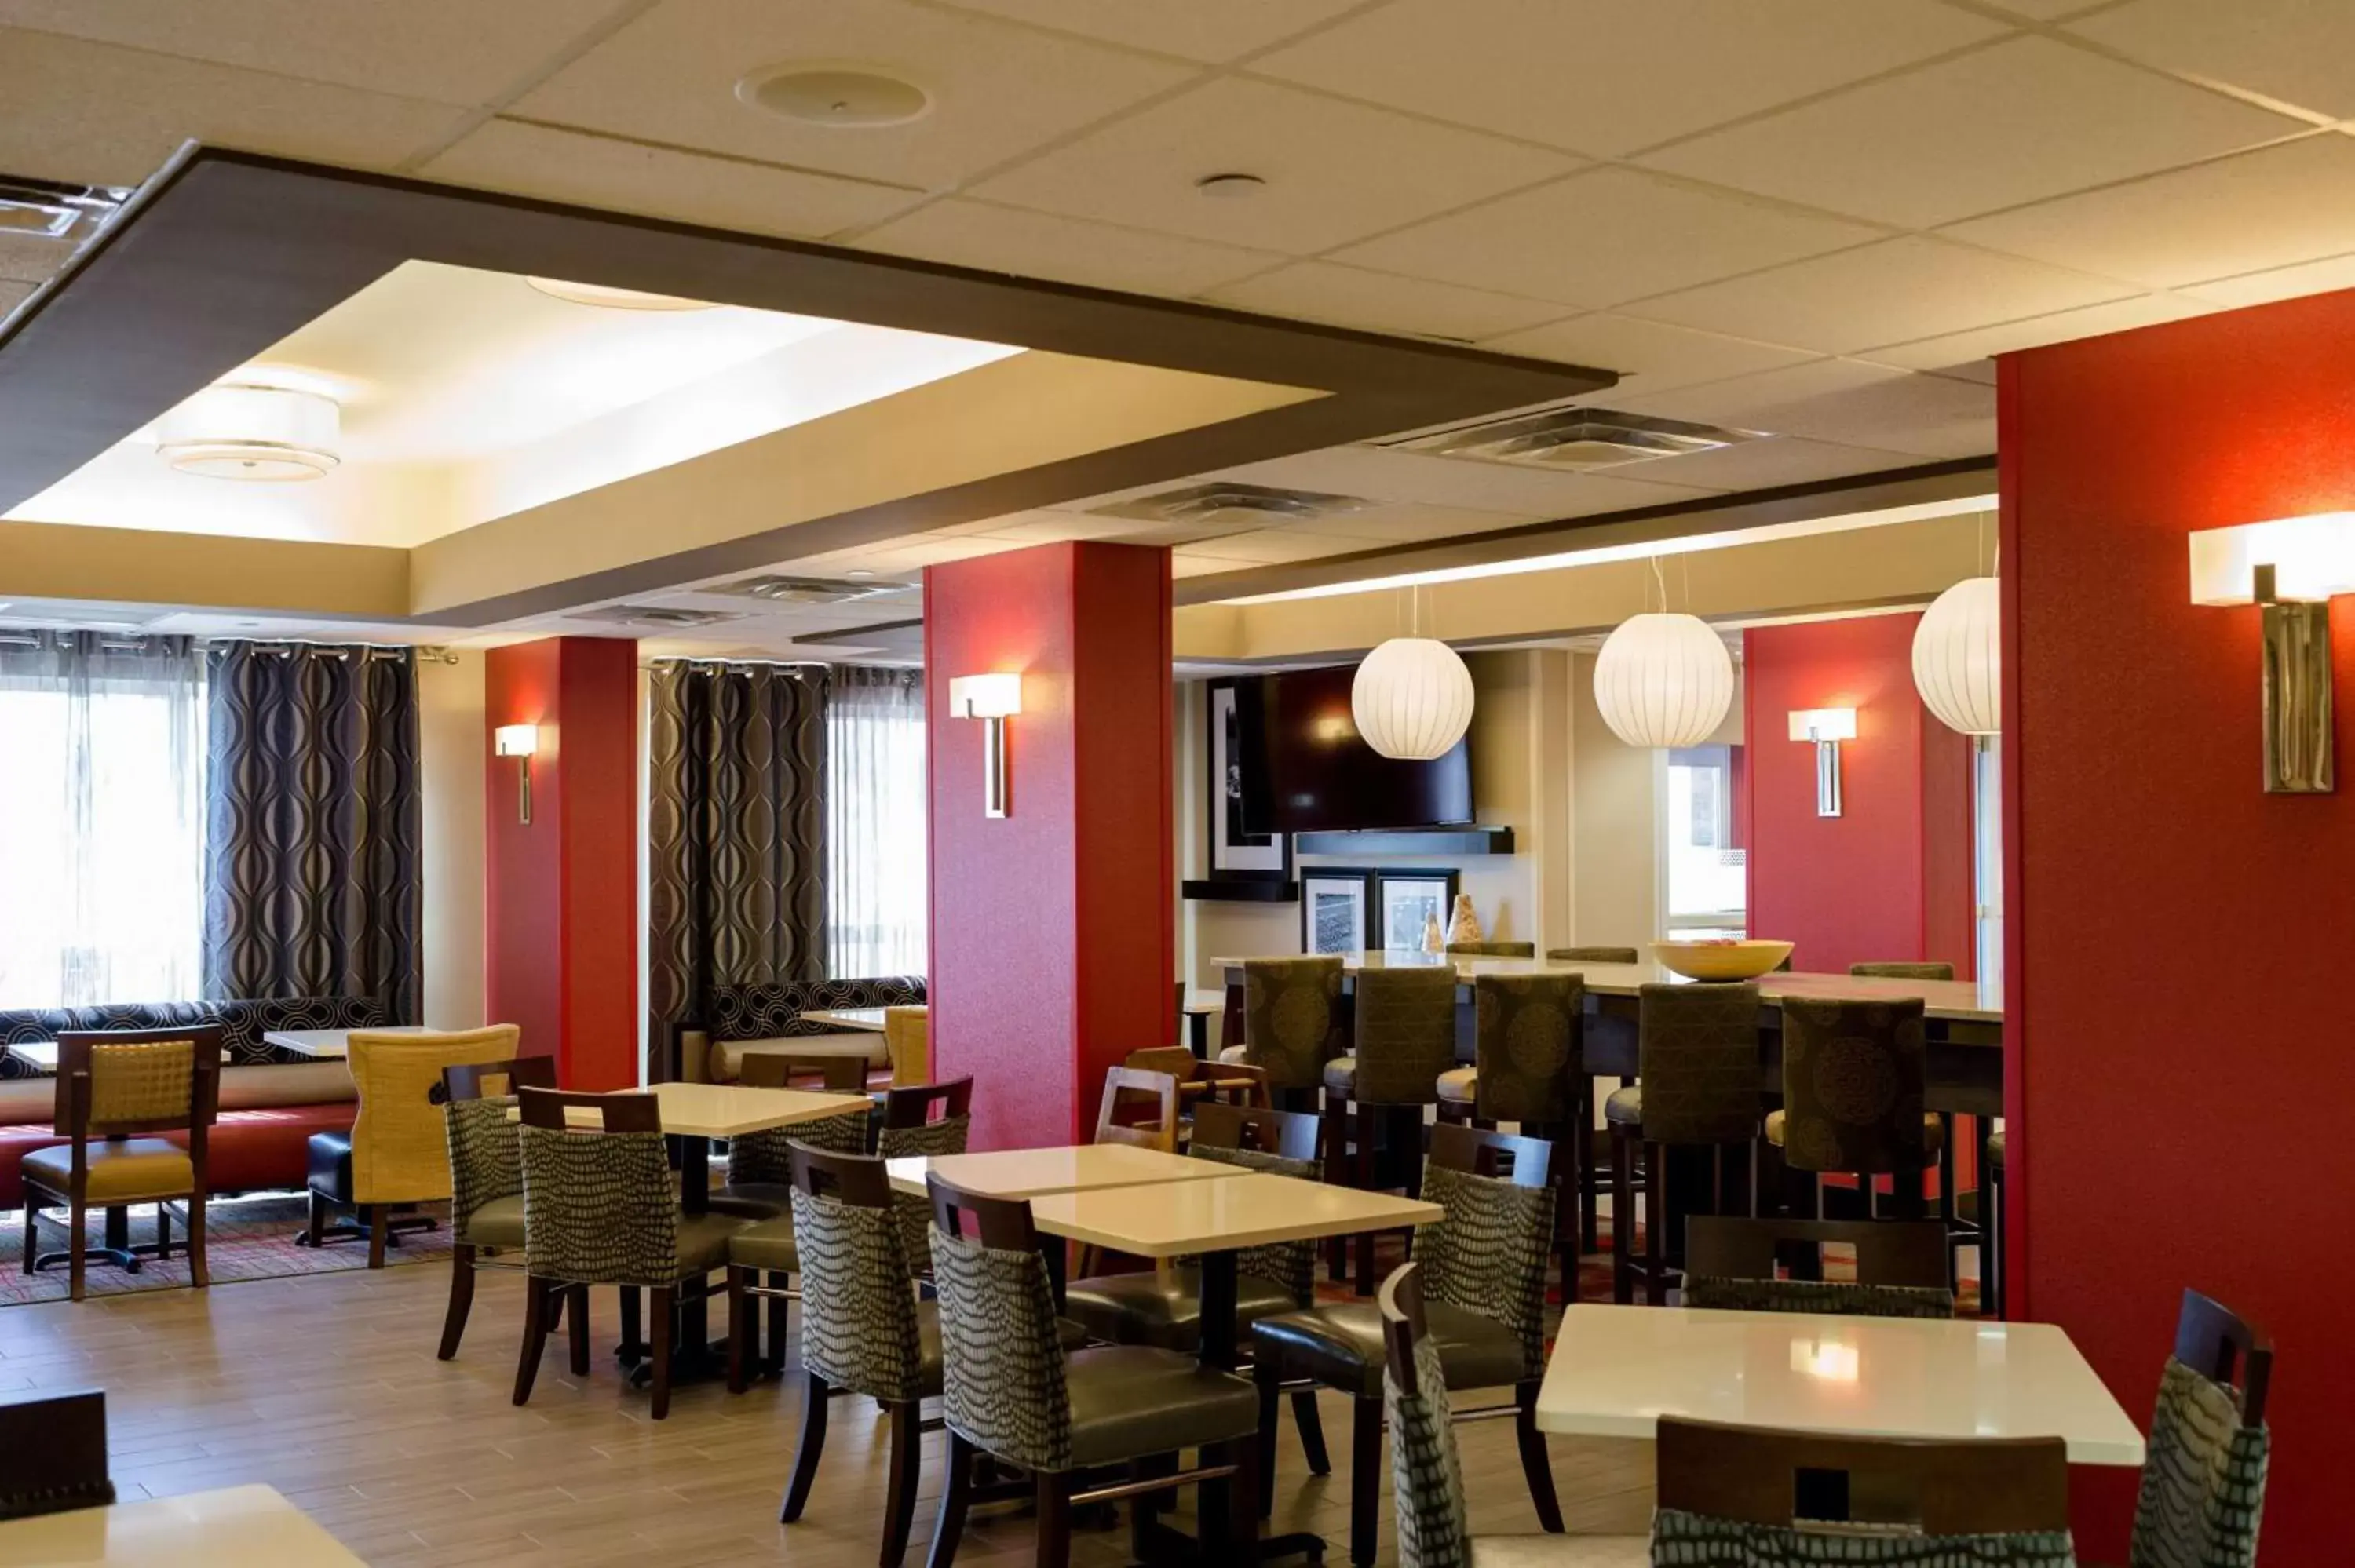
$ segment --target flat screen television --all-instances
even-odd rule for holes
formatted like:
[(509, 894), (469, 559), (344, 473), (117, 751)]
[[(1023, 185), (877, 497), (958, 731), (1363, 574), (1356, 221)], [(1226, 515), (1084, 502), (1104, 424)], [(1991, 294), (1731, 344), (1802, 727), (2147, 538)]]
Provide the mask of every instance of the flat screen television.
[(1239, 691), (1238, 717), (1245, 742), (1241, 761), (1243, 826), (1253, 833), (1405, 829), (1468, 823), (1474, 819), (1468, 742), (1461, 741), (1442, 758), (1427, 761), (1391, 759), (1376, 753), (1359, 736), (1351, 711), (1351, 689), (1356, 671), (1353, 665), (1281, 673), (1244, 684)]

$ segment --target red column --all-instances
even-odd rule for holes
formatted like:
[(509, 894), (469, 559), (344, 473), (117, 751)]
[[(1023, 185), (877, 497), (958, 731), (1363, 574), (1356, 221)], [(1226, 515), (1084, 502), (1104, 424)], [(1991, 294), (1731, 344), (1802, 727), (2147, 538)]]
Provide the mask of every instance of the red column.
[[(2336, 1480), (2355, 1376), (2343, 1326), (2355, 1261), (2339, 1243), (2355, 1174), (2345, 1110), (2355, 1097), (2355, 1003), (2342, 978), (2355, 926), (2348, 892), (2354, 863), (2355, 600), (2339, 599), (2334, 630), (2339, 793), (2271, 797), (2260, 789), (2259, 610), (2190, 604), (2186, 535), (2211, 527), (2355, 507), (2355, 293), (2335, 293), (2028, 352), (2001, 362), (2008, 1092), (2014, 1311), (2062, 1324), (2137, 1420), (2146, 1420), (2184, 1287), (2199, 1287), (2269, 1329), (2282, 1355), (2268, 1414), (2275, 1436), (2261, 1561), (2284, 1565), (2343, 1560), (2347, 1535)], [(2107, 1476), (2084, 1487), (2079, 1547), (2093, 1558), (2123, 1560), (2131, 1478)]]
[[(1050, 1146), (1091, 1136), (1104, 1071), (1136, 1048), (1172, 1043), (1175, 927), (1169, 566), (1166, 549), (1067, 542), (928, 568), (925, 586), (931, 881), (930, 1027), (937, 1072), (975, 1075), (974, 1148)], [(947, 692), (954, 675), (1020, 673), (1022, 714), (1009, 722), (1010, 812), (1001, 820), (984, 815), (982, 722), (952, 716)]]
[(495, 649), (486, 657), (485, 752), (498, 726), (524, 724), (537, 726), (530, 823), (519, 821), (517, 760), (492, 756), (487, 777), (486, 991), (492, 1021), (519, 1024), (526, 1051), (558, 1054), (563, 1086), (593, 1091), (629, 1087), (639, 1082), (635, 643), (625, 640), (568, 637)]

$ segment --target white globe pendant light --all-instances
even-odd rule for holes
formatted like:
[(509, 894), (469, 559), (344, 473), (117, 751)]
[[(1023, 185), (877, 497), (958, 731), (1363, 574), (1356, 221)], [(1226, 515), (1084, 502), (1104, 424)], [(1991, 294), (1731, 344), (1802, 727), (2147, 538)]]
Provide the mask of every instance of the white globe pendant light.
[(2000, 732), (1999, 582), (1993, 576), (1963, 579), (1940, 595), (1918, 624), (1912, 652), (1913, 679), (1921, 698), (1935, 717), (1950, 728), (1967, 735), (1995, 735)]
[(1359, 664), (1352, 684), (1352, 713), (1359, 733), (1377, 753), (1391, 758), (1430, 760), (1447, 754), (1465, 735), (1474, 711), (1475, 696), (1471, 674), (1459, 655), (1444, 643), (1426, 637), (1393, 638), (1374, 648)]
[(1610, 633), (1598, 655), (1594, 675), (1595, 702), (1605, 723), (1621, 740), (1633, 747), (1674, 748), (1700, 744), (1718, 729), (1731, 704), (1734, 682), (1732, 660), (1722, 639), (1705, 621), (1689, 614), (1648, 612), (1633, 617)]

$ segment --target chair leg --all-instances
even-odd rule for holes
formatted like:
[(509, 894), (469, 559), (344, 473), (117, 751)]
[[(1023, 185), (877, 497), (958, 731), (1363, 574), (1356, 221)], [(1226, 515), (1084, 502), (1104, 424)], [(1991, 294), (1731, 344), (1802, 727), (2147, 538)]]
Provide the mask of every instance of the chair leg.
[(1255, 1361), (1252, 1373), (1259, 1397), (1259, 1444), (1257, 1463), (1261, 1466), (1260, 1492), (1263, 1508), (1271, 1508), (1275, 1453), (1274, 1438), (1278, 1418), (1283, 1372), (1277, 1357), (1264, 1353)]
[(972, 1445), (953, 1431), (948, 1434), (943, 1489), (932, 1543), (927, 1560), (927, 1568), (952, 1568), (966, 1521), (971, 1499), (973, 1462), (975, 1451)]
[(22, 1258), (23, 1272), (28, 1276), (37, 1273), (38, 1205), (28, 1192), (24, 1203)]
[(589, 1286), (577, 1284), (569, 1287), (567, 1294), (570, 1363), (570, 1372), (577, 1377), (586, 1377), (590, 1372), (591, 1338)]
[(1631, 1140), (1614, 1128), (1607, 1133), (1612, 1146), (1614, 1212), (1613, 1264), (1614, 1304), (1633, 1304), (1633, 1261), (1635, 1211)]
[(159, 1201), (156, 1205), (156, 1224), (155, 1259), (159, 1262), (167, 1261), (171, 1254), (172, 1224), (168, 1203)]
[(70, 1298), (77, 1303), (84, 1299), (86, 1269), (85, 1246), (85, 1230), (88, 1212), (84, 1203), (77, 1199), (69, 1207), (69, 1265)]
[[(1350, 1185), (1363, 1191), (1373, 1191), (1377, 1176), (1379, 1109), (1361, 1102), (1354, 1102), (1352, 1118), (1356, 1140)], [(1377, 1236), (1371, 1231), (1356, 1234), (1356, 1294), (1360, 1297), (1372, 1297), (1376, 1285), (1375, 1250)]]
[(529, 1398), (549, 1330), (547, 1298), (558, 1287), (537, 1277), (527, 1277), (525, 1300), (525, 1326), (512, 1404), (521, 1407)]
[(186, 1248), (192, 1285), (197, 1287), (209, 1287), (207, 1213), (207, 1194), (199, 1190), (189, 1196), (185, 1220)]
[[(1321, 1422), (1321, 1414), (1316, 1389), (1300, 1389), (1294, 1392), (1292, 1398), (1295, 1424), (1301, 1438), (1305, 1464), (1311, 1475), (1329, 1475), (1331, 1467)], [(1268, 1453), (1263, 1464), (1263, 1474), (1266, 1489), (1273, 1489), (1273, 1435), (1263, 1428), (1262, 1444)]]
[(624, 1285), (618, 1287), (619, 1309), (619, 1342), (618, 1359), (624, 1367), (634, 1369), (644, 1358), (643, 1327), (639, 1287)]
[(879, 1558), (879, 1568), (900, 1568), (911, 1532), (914, 1508), (921, 1478), (922, 1426), (920, 1401), (908, 1401), (889, 1406), (890, 1462), (884, 1532)]
[(1599, 1209), (1593, 1079), (1582, 1075), (1575, 1080), (1573, 1101), (1573, 1155), (1577, 1174), (1581, 1255), (1599, 1251)]
[(1378, 1551), (1380, 1483), (1383, 1466), (1383, 1410), (1381, 1398), (1359, 1397), (1354, 1401), (1351, 1485), (1350, 1559), (1357, 1568), (1371, 1568)]
[(384, 1267), (390, 1216), (389, 1209), (385, 1204), (373, 1204), (368, 1207), (368, 1268), (378, 1271)]
[[(1239, 1439), (1229, 1446), (1228, 1453), (1237, 1473), (1227, 1488), (1227, 1560), (1248, 1568), (1258, 1562), (1261, 1506), (1258, 1495), (1261, 1467), (1258, 1455), (1263, 1440), (1255, 1436)], [(1217, 1556), (1209, 1550), (1208, 1509), (1204, 1510), (1206, 1527), (1199, 1532), (1206, 1558)]]
[(461, 1342), (472, 1304), (474, 1281), (474, 1247), (459, 1242), (452, 1246), (453, 1270), (450, 1294), (442, 1337), (437, 1355), (442, 1361), (454, 1359)]
[(1528, 1379), (1516, 1385), (1516, 1432), (1521, 1463), (1541, 1528), (1549, 1533), (1562, 1533), (1565, 1526), (1550, 1468), (1545, 1436), (1537, 1427), (1535, 1418), (1540, 1380)]
[[(763, 1364), (769, 1374), (782, 1376), (785, 1365), (788, 1328), (788, 1301), (783, 1295), (774, 1295), (767, 1298), (766, 1328), (767, 1338), (763, 1351)], [(765, 1276), (767, 1288), (781, 1292), (790, 1287), (791, 1276), (782, 1271), (771, 1270)]]
[(727, 1387), (732, 1395), (746, 1392), (751, 1348), (753, 1314), (757, 1309), (755, 1299), (747, 1294), (747, 1280), (754, 1271), (731, 1264), (726, 1270), (728, 1357)]
[(1038, 1568), (1069, 1568), (1071, 1528), (1071, 1498), (1077, 1478), (1076, 1472), (1040, 1472), (1036, 1476), (1037, 1536), (1035, 1561)]
[(307, 1188), (306, 1192), (307, 1206), (305, 1229), (294, 1237), (295, 1245), (315, 1248), (323, 1246), (327, 1223), (327, 1210), (324, 1195), (315, 1188)]
[(830, 1388), (820, 1375), (805, 1371), (801, 1427), (793, 1467), (779, 1515), (781, 1524), (794, 1522), (801, 1517), (815, 1480), (826, 1441)]
[(1646, 1226), (1643, 1267), (1646, 1305), (1664, 1305), (1669, 1222), (1667, 1197), (1666, 1170), (1668, 1160), (1667, 1145), (1646, 1142), (1644, 1149)]
[(659, 1422), (667, 1416), (671, 1389), (672, 1333), (673, 1313), (677, 1287), (662, 1285), (652, 1289), (648, 1317), (655, 1330), (652, 1345), (651, 1418)]

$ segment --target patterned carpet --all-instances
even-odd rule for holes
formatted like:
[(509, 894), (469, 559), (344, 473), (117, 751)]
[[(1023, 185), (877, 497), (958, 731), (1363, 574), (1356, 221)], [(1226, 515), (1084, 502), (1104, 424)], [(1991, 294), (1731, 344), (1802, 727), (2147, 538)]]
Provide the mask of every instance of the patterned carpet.
[[(338, 1239), (321, 1248), (298, 1247), (293, 1240), (306, 1220), (306, 1200), (298, 1194), (268, 1194), (214, 1201), (208, 1207), (208, 1259), (212, 1284), (363, 1268), (368, 1257), (365, 1239)], [(68, 1298), (68, 1271), (61, 1262), (35, 1276), (25, 1274), (21, 1210), (0, 1235), (0, 1306)], [(175, 1255), (167, 1261), (144, 1260), (136, 1275), (94, 1259), (87, 1270), (86, 1291), (91, 1296), (186, 1287), (190, 1282), (186, 1260), (180, 1252), (182, 1226), (174, 1224)], [(409, 1233), (387, 1255), (388, 1266), (447, 1260), (446, 1204), (427, 1204), (420, 1209), (442, 1223), (442, 1229)], [(45, 1253), (62, 1249), (65, 1218), (61, 1211), (43, 1214), (39, 1247)], [(132, 1210), (131, 1234), (134, 1242), (155, 1239), (155, 1205), (139, 1205)], [(102, 1217), (92, 1213), (87, 1231), (93, 1244), (102, 1238)]]

